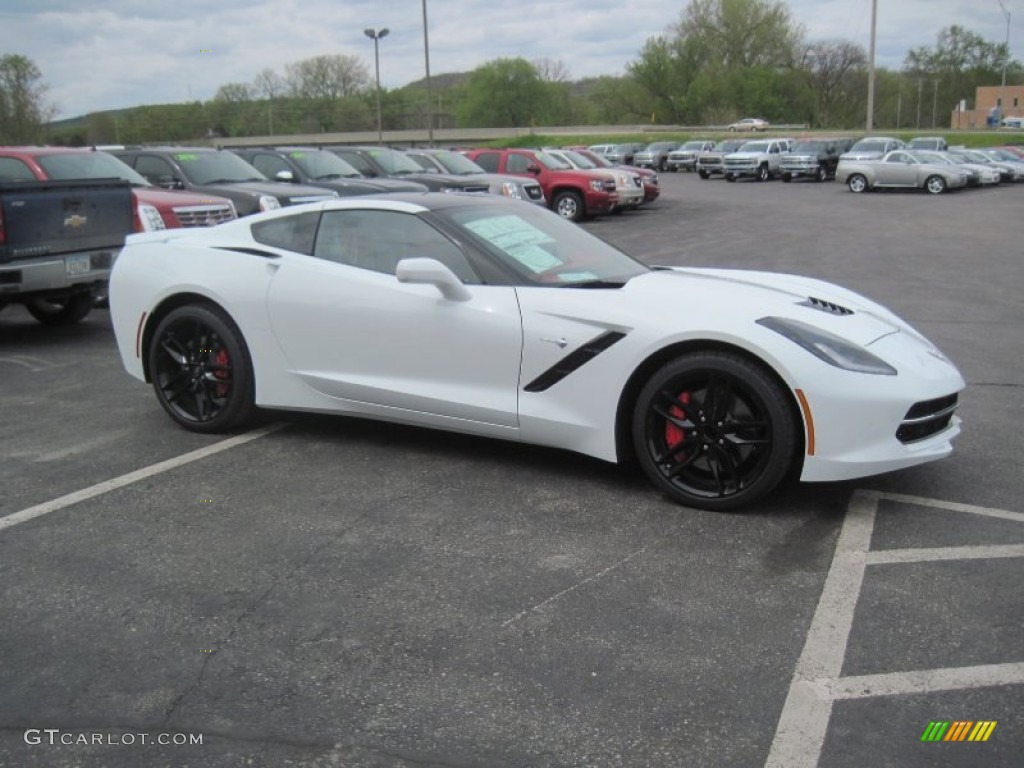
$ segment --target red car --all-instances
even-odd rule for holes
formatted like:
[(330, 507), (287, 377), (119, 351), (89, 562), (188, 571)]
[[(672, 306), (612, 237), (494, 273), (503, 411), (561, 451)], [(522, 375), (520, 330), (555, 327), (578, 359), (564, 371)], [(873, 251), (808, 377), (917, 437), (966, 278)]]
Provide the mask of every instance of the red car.
[(535, 178), (542, 187), (550, 208), (566, 219), (578, 222), (589, 215), (610, 213), (618, 205), (618, 196), (614, 177), (596, 170), (576, 170), (566, 163), (540, 150), (516, 149), (495, 149), (485, 148), (469, 150), (463, 153), (487, 171)]
[(586, 149), (575, 151), (591, 160), (600, 167), (621, 169), (641, 176), (644, 189), (644, 203), (652, 202), (660, 196), (660, 186), (657, 172), (647, 168), (641, 168), (636, 166), (613, 163), (603, 156)]
[(135, 232), (184, 227), (209, 226), (237, 218), (234, 206), (229, 199), (178, 191), (166, 190), (152, 185), (144, 178), (120, 160), (107, 153), (88, 149), (57, 147), (0, 147), (0, 182), (113, 178), (125, 179), (132, 185), (135, 202), (133, 218)]

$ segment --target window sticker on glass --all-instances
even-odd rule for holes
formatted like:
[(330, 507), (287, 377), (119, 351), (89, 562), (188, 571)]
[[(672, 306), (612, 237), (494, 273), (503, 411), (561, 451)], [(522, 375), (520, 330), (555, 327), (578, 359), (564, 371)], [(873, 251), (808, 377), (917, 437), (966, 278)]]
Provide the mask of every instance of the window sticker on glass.
[(305, 157), (307, 153), (300, 151), (296, 152), (292, 152), (288, 155), (293, 158), (300, 159)]
[(596, 273), (588, 271), (579, 271), (575, 272), (563, 272), (558, 274), (557, 276), (561, 281), (571, 283), (583, 282), (600, 279)]
[(194, 161), (198, 159), (197, 155), (193, 153), (178, 153), (174, 155), (176, 160), (181, 161)]
[(556, 243), (549, 235), (514, 214), (481, 219), (466, 223), (466, 227), (491, 244), (506, 253), (518, 262), (535, 273), (539, 273), (560, 266), (563, 262), (543, 245), (556, 247)]

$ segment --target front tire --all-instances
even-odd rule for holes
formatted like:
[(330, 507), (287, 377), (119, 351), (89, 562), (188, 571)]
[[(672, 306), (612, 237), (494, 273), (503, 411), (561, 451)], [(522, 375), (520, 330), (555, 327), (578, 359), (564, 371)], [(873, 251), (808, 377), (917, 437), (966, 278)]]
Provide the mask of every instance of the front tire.
[(251, 359), (240, 330), (224, 312), (211, 306), (187, 305), (174, 310), (161, 320), (153, 335), (148, 352), (150, 377), (158, 400), (167, 413), (180, 425), (189, 430), (202, 433), (222, 432), (242, 424), (251, 417), (254, 410), (254, 380)]
[(924, 185), (928, 193), (935, 195), (944, 193), (947, 189), (947, 182), (940, 176), (935, 175), (927, 178)]
[(823, 165), (820, 165), (817, 170), (816, 179), (819, 182), (824, 182), (828, 180), (829, 175), (827, 167)]
[(705, 180), (709, 179), (710, 175), (707, 171), (703, 170), (698, 170), (698, 174), (701, 179)]
[(57, 326), (71, 325), (80, 322), (90, 313), (94, 305), (94, 299), (91, 293), (79, 293), (60, 299), (32, 299), (25, 304), (27, 310), (38, 321), (46, 325)]
[(568, 190), (559, 192), (556, 194), (552, 202), (552, 207), (558, 214), (564, 218), (574, 222), (579, 222), (583, 220), (585, 214), (584, 201), (580, 194), (574, 191)]
[(786, 476), (795, 459), (798, 443), (796, 419), (788, 393), (760, 365), (732, 353), (708, 351), (685, 354), (667, 363), (653, 375), (639, 395), (634, 409), (632, 425), (633, 446), (639, 463), (653, 485), (679, 504), (710, 510), (727, 510), (750, 504), (772, 491)]
[(724, 175), (727, 182), (734, 182), (736, 181), (736, 177), (733, 173), (728, 173)]
[(771, 173), (767, 165), (761, 165), (758, 169), (757, 181), (762, 182), (769, 180), (771, 177)]
[(868, 183), (866, 177), (861, 174), (852, 174), (847, 181), (847, 185), (851, 192), (858, 193), (862, 193), (868, 190)]

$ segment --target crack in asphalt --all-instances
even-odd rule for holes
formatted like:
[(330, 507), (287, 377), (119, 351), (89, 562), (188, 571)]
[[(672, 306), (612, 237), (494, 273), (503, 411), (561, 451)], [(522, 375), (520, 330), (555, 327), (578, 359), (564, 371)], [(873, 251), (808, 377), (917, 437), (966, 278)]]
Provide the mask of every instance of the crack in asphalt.
[(281, 584), (292, 579), (337, 538), (348, 534), (369, 516), (378, 510), (411, 498), (414, 494), (408, 493), (390, 499), (367, 508), (353, 519), (350, 524), (324, 539), (299, 563), (289, 570), (276, 577), (267, 588), (236, 617), (231, 630), (226, 637), (215, 642), (214, 649), (206, 655), (193, 684), (171, 702), (165, 711), (162, 725), (166, 726), (181, 704), (193, 693), (201, 688), (208, 666), (219, 653), (223, 647), (229, 644), (239, 631), (243, 622), (250, 618)]

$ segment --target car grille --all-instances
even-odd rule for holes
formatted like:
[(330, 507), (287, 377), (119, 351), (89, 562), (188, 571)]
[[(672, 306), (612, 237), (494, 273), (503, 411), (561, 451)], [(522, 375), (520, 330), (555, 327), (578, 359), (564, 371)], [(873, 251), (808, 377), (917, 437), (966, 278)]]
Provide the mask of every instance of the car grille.
[(698, 161), (700, 165), (707, 166), (718, 166), (722, 164), (722, 159), (719, 157), (701, 157)]
[(539, 200), (543, 198), (543, 189), (537, 184), (526, 184), (522, 186), (530, 200)]
[(211, 226), (235, 219), (234, 211), (228, 206), (217, 206), (205, 205), (203, 206), (190, 206), (173, 208), (173, 212), (181, 227), (196, 227)]
[(844, 316), (854, 314), (853, 310), (838, 304), (814, 297), (809, 297), (806, 301), (801, 303), (803, 306), (807, 306), (831, 314)]
[(897, 439), (902, 443), (909, 443), (922, 440), (941, 432), (949, 426), (958, 407), (958, 395), (956, 393), (947, 396), (914, 404), (907, 412), (896, 434)]

